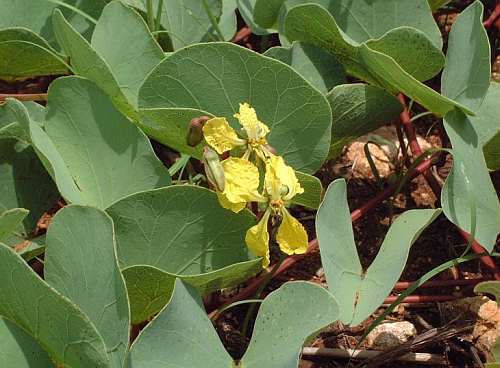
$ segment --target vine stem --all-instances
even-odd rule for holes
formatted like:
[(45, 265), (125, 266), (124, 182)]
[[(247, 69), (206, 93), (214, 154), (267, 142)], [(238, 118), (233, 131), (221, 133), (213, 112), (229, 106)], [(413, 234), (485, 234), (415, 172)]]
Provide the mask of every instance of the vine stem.
[(500, 1), (495, 7), (494, 9), (488, 18), (483, 22), (483, 26), (486, 28), (488, 28), (492, 26), (494, 23), (500, 30), (500, 24), (498, 21), (500, 17)]
[[(422, 150), (418, 142), (408, 108), (406, 104), (405, 97), (401, 94), (399, 94), (399, 100), (403, 103), (404, 109), (400, 116), (400, 119), (409, 142), (409, 146), (411, 151), (414, 156), (418, 156), (422, 155)], [(438, 200), (440, 199), (442, 187), (430, 171), (426, 170), (422, 174)], [(483, 255), (480, 260), (492, 273), (496, 280), (500, 280), (500, 273), (498, 270), (494, 260), (488, 255)], [(471, 245), (472, 250), (477, 254), (482, 254), (487, 252), (476, 240), (472, 240)], [(460, 234), (466, 242), (471, 242), (471, 235), (465, 231), (457, 227)]]

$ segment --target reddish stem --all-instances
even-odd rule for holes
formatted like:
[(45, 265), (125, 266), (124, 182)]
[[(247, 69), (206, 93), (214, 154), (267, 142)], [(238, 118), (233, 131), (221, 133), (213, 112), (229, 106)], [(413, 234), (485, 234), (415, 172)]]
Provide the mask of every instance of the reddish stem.
[[(423, 152), (418, 142), (415, 130), (413, 125), (411, 121), (410, 113), (408, 109), (406, 104), (405, 97), (401, 94), (399, 94), (399, 99), (403, 105), (404, 109), (400, 116), (401, 123), (409, 142), (409, 146), (412, 153), (413, 157), (421, 156)], [(441, 188), (438, 182), (429, 170), (423, 171), (423, 175), (436, 196), (439, 201), (440, 196)]]
[[(405, 132), (409, 141), (410, 150), (414, 156), (419, 156), (422, 154), (422, 150), (417, 140), (416, 135), (403, 94), (399, 94), (399, 98), (405, 107), (403, 112), (401, 114), (401, 121), (405, 130)], [(430, 171), (424, 171), (423, 175), (429, 185), (437, 198), (439, 199), (441, 195), (441, 186)], [(480, 260), (492, 273), (496, 280), (500, 280), (500, 274), (493, 259), (490, 256), (486, 255), (480, 258)], [(477, 254), (481, 254), (486, 252), (482, 246), (474, 240), (472, 244), (472, 250)], [(468, 233), (460, 229), (458, 229), (462, 237), (463, 237), (467, 242), (470, 236)]]
[(244, 26), (246, 27), (241, 28), (233, 38), (232, 41), (234, 43), (238, 43), (246, 39), (250, 36), (252, 32), (250, 28), (248, 26)]
[(46, 101), (47, 99), (47, 94), (43, 93), (44, 94), (0, 94), (0, 102), (4, 101), (8, 98), (14, 98), (21, 101)]
[(488, 18), (488, 19), (483, 22), (484, 27), (487, 28), (491, 27), (494, 23), (498, 27), (499, 22), (496, 22), (500, 16), (500, 3), (497, 3), (497, 4), (492, 12)]
[[(457, 298), (456, 296), (448, 295), (412, 295), (403, 299), (400, 303), (405, 303), (412, 304), (421, 303), (442, 302), (456, 300)], [(384, 304), (392, 304), (399, 297), (395, 296), (390, 296), (384, 299)]]
[[(474, 285), (487, 280), (483, 278), (479, 279), (470, 279), (448, 280), (435, 280), (429, 281), (419, 286), (419, 288), (431, 288), (446, 287), (463, 286), (467, 286)], [(395, 286), (394, 285), (394, 290), (404, 290), (410, 287), (414, 283), (410, 281), (400, 281), (402, 282), (397, 282)]]

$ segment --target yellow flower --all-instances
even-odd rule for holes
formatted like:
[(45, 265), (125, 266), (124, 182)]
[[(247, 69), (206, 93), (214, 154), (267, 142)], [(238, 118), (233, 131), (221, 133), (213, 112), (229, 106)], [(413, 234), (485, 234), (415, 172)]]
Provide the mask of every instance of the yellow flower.
[(272, 214), (281, 218), (281, 222), (278, 229), (276, 240), (282, 252), (289, 255), (306, 253), (308, 243), (308, 237), (306, 231), (300, 222), (289, 213), (285, 206), (295, 195), (303, 193), (303, 188), (301, 187), (293, 169), (286, 164), (281, 156), (271, 156), (266, 165), (265, 184), (265, 191), (268, 198), (269, 206), (258, 224), (248, 230), (246, 236), (246, 243), (250, 250), (257, 256), (263, 257), (263, 267), (269, 266), (269, 234), (267, 228), (270, 215)]
[(266, 136), (269, 132), (269, 128), (265, 124), (258, 120), (256, 112), (248, 103), (240, 104), (239, 112), (234, 115), (241, 125), (246, 136), (246, 139), (239, 138), (235, 130), (229, 124), (225, 118), (214, 118), (207, 121), (203, 128), (203, 132), (206, 142), (220, 154), (231, 150), (237, 147), (241, 147), (246, 146), (246, 151), (243, 158), (248, 158), (253, 149), (262, 159), (269, 155), (269, 149), (266, 147), (267, 143)]
[(247, 202), (262, 202), (266, 199), (258, 192), (259, 184), (259, 172), (256, 166), (246, 159), (234, 157), (231, 157), (221, 162), (224, 172), (225, 183), (223, 192), (218, 191), (217, 194), (222, 207), (237, 212), (241, 211), (245, 207)]

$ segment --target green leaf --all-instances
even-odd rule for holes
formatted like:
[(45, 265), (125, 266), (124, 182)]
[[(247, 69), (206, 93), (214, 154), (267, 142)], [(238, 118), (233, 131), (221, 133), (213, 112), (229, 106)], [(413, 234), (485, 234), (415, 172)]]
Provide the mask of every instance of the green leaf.
[[(407, 27), (401, 27), (391, 30), (379, 39), (359, 44), (346, 36), (339, 27), (331, 14), (322, 6), (315, 4), (303, 4), (291, 8), (286, 14), (284, 26), (286, 34), (291, 40), (298, 40), (311, 43), (324, 48), (335, 56), (344, 65), (346, 72), (370, 83), (378, 85), (390, 91), (401, 91), (415, 100), (431, 111), (442, 116), (457, 106), (470, 114), (467, 108), (439, 94), (417, 80), (414, 76), (427, 78), (439, 72), (442, 59), (438, 48), (429, 41), (421, 31)], [(408, 58), (404, 55), (414, 44), (418, 45), (418, 50), (410, 50), (413, 56), (419, 54), (418, 58)], [(424, 65), (432, 65), (432, 71), (425, 70)], [(396, 53), (392, 55), (387, 55), (376, 50)], [(400, 66), (397, 61), (406, 63)]]
[(175, 288), (170, 301), (166, 306), (141, 333), (132, 346), (128, 358), (127, 368), (163, 368), (167, 367), (186, 368), (229, 368), (233, 367), (232, 359), (225, 350), (211, 322), (207, 316), (200, 297), (193, 288), (178, 279), (175, 282)]
[(496, 241), (497, 236), (500, 231), (500, 203), (494, 187), (491, 180), (476, 129), (473, 121), (459, 111), (453, 111), (445, 115), (444, 126), (452, 144), (454, 163), (453, 168), (446, 181), (441, 196), (442, 208), (447, 218), (460, 228), (469, 233), (475, 232), (475, 239), (488, 251), (492, 251)]
[(337, 61), (335, 57), (324, 50), (316, 46), (304, 43), (296, 42), (290, 48), (282, 47), (273, 47), (266, 51), (264, 55), (280, 61), (290, 66), (294, 69), (315, 87), (320, 91), (325, 94), (335, 86), (346, 82), (345, 74), (342, 65)]
[(497, 103), (500, 99), (500, 83), (492, 81), (489, 86), (488, 90), (483, 102), (477, 111), (476, 116), (471, 116), (469, 119), (472, 123), (478, 136), (479, 143), (483, 146), (483, 152), (489, 169), (494, 171), (500, 169), (500, 125), (498, 122), (498, 118), (500, 115), (500, 104)]
[(103, 212), (95, 208), (71, 205), (60, 210), (52, 220), (47, 235), (47, 247), (44, 272), (46, 282), (73, 302), (82, 310), (94, 325), (104, 341), (112, 366), (119, 368), (123, 367), (126, 352), (128, 348), (130, 315), (127, 295), (124, 281), (117, 262), (113, 225), (111, 218)]
[(230, 43), (211, 43), (191, 46), (176, 52), (162, 62), (149, 76), (141, 87), (139, 101), (141, 109), (167, 108), (172, 109), (198, 109), (201, 115), (210, 114), (227, 118), (236, 129), (239, 125), (233, 115), (239, 110), (239, 103), (247, 102), (255, 108), (260, 119), (270, 127), (269, 142), (295, 169), (308, 173), (313, 173), (321, 166), (326, 157), (330, 139), (331, 114), (330, 108), (324, 96), (291, 68), (285, 64)]
[(379, 87), (362, 84), (346, 84), (337, 86), (330, 92), (326, 96), (331, 106), (333, 119), (332, 126), (332, 137), (330, 149), (329, 158), (334, 159), (340, 155), (344, 147), (357, 138), (368, 133), (397, 118), (402, 111), (403, 107), (396, 97), (395, 97)]
[(181, 109), (156, 108), (150, 109), (140, 110), (138, 126), (150, 137), (173, 149), (201, 160), (203, 151), (203, 143), (191, 148), (187, 143), (187, 138), (189, 126), (192, 119), (197, 118), (203, 115), (214, 117), (211, 114), (194, 109)]
[(28, 210), (21, 208), (16, 208), (14, 209), (8, 210), (0, 214), (0, 241), (5, 241), (5, 238), (18, 228), (21, 224), (24, 219), (28, 216), (29, 212)]
[(361, 43), (368, 40), (381, 37), (389, 31), (399, 27), (405, 26), (414, 28), (424, 33), (431, 42), (440, 50), (442, 46), (442, 42), (441, 33), (431, 13), (427, 0), (414, 0), (410, 1), (392, 0), (375, 0), (368, 2), (364, 0), (321, 0), (313, 1), (324, 5), (335, 18), (341, 30), (349, 37), (356, 42)]
[[(50, 19), (55, 9), (60, 9), (76, 30), (89, 40), (93, 29), (94, 23), (87, 18), (65, 6), (61, 6), (55, 2), (48, 0), (0, 0), (0, 8), (2, 11), (0, 14), (0, 28), (22, 27), (27, 28), (40, 36), (47, 41), (54, 47), (58, 47)], [(59, 1), (79, 10), (81, 12), (94, 19), (98, 18), (102, 10), (109, 0), (62, 0)]]
[(476, 1), (466, 8), (457, 18), (453, 25), (449, 34), (448, 48), (445, 67), (443, 71), (441, 80), (442, 94), (458, 102), (472, 111), (476, 111), (482, 103), (489, 86), (491, 74), (490, 56), (490, 46), (488, 36), (482, 22), (483, 6), (480, 1)]
[(451, 0), (427, 0), (431, 9), (433, 12), (436, 11), (451, 2)]
[(99, 334), (88, 318), (71, 302), (45, 283), (30, 267), (7, 246), (0, 244), (0, 304), (0, 315), (15, 323), (37, 341), (51, 357), (55, 361), (69, 367), (77, 368), (100, 367), (106, 368), (110, 366), (103, 341)]
[(144, 20), (134, 11), (117, 1), (113, 1), (105, 7), (92, 36), (92, 47), (97, 53), (108, 65), (123, 93), (132, 106), (137, 107), (138, 92), (142, 83), (151, 70), (164, 58), (163, 51), (151, 35)]
[(195, 275), (183, 275), (167, 272), (152, 266), (141, 265), (128, 267), (122, 271), (126, 281), (128, 294), (130, 299), (130, 304), (133, 323), (139, 323), (147, 320), (152, 316), (159, 312), (169, 300), (173, 291), (175, 280), (178, 277), (188, 284), (196, 288), (201, 295), (207, 295), (212, 292), (237, 285), (255, 275), (263, 268), (260, 259), (256, 259), (248, 261), (235, 263), (228, 266), (209, 272), (202, 273)]
[(54, 367), (48, 355), (33, 338), (16, 325), (6, 319), (0, 318), (0, 355), (2, 358), (2, 363), (5, 367), (26, 368), (50, 368)]
[[(125, 271), (127, 286), (131, 291), (133, 322), (145, 319), (162, 307), (169, 297), (173, 280), (177, 276), (184, 278), (204, 292), (236, 285), (261, 269), (260, 260), (253, 260), (245, 244), (245, 233), (256, 221), (248, 211), (236, 214), (221, 207), (215, 193), (201, 187), (189, 186), (172, 186), (167, 188), (144, 192), (127, 197), (111, 206), (107, 211), (114, 220), (120, 265)], [(150, 267), (139, 267), (129, 270), (129, 266), (152, 266)], [(146, 289), (145, 294), (139, 295), (140, 289)], [(163, 280), (161, 285), (155, 284), (156, 280)]]
[(109, 95), (121, 112), (134, 119), (136, 118), (137, 98), (139, 87), (149, 73), (164, 57), (163, 51), (154, 39), (142, 17), (132, 9), (117, 1), (113, 1), (105, 7), (92, 35), (91, 45), (74, 29), (59, 11), (55, 12), (53, 20), (55, 34), (64, 51), (70, 56), (72, 66), (76, 73), (93, 81)]
[(104, 209), (114, 202), (132, 193), (164, 186), (170, 184), (170, 177), (166, 169), (155, 155), (149, 142), (144, 134), (125, 117), (116, 110), (107, 96), (94, 83), (79, 77), (66, 77), (57, 80), (51, 84), (46, 122), (43, 130), (37, 123), (27, 122), (31, 131), (31, 137), (38, 154), (53, 177), (62, 195), (69, 203), (94, 206)]
[[(30, 142), (29, 132), (24, 128), (27, 128), (19, 124), (17, 114), (18, 116), (17, 110), (11, 102), (8, 101), (0, 105), (0, 139), (14, 139), (29, 144)], [(28, 101), (21, 104), (26, 108), (31, 119), (39, 123), (43, 122), (45, 118), (45, 108), (41, 105), (35, 102)]]
[(236, 13), (237, 5), (237, 0), (222, 0), (222, 13), (219, 20), (219, 27), (224, 37), (224, 41), (230, 41), (234, 36), (237, 30), (237, 17)]
[(278, 27), (277, 23), (279, 14), (281, 7), (286, 0), (256, 0), (254, 5), (253, 14), (255, 22), (260, 26), (264, 28), (268, 28), (277, 29)]
[(410, 247), (423, 231), (439, 214), (441, 210), (409, 210), (400, 215), (392, 225), (387, 234), (377, 256), (370, 266), (366, 271), (362, 269), (356, 248), (346, 194), (346, 184), (343, 178), (335, 181), (329, 186), (324, 201), (320, 207), (316, 221), (316, 230), (320, 247), (322, 260), (330, 292), (336, 297), (340, 304), (340, 320), (344, 323), (351, 325), (358, 325), (375, 311), (383, 302), (384, 298), (388, 295), (399, 278), (405, 266)]
[[(454, 166), (444, 185), (441, 197), (442, 207), (447, 218), (461, 229), (474, 235), (476, 240), (489, 252), (493, 249), (497, 236), (500, 231), (500, 204), (494, 187), (491, 181), (483, 153), (481, 138), (484, 124), (476, 126), (473, 119), (481, 121), (490, 117), (488, 106), (478, 111), (490, 85), (489, 79), (490, 68), (488, 39), (482, 24), (482, 13), (483, 7), (480, 2), (474, 2), (457, 19), (450, 33), (450, 40), (445, 69), (443, 73), (442, 84), (443, 93), (457, 99), (476, 112), (476, 117), (467, 117), (459, 111), (451, 111), (444, 117), (444, 126), (449, 137), (453, 148)], [(465, 44), (463, 37), (468, 37)], [(476, 54), (478, 58), (471, 57)]]
[(338, 319), (339, 315), (339, 306), (336, 300), (327, 290), (320, 286), (309, 282), (300, 281), (287, 283), (266, 297), (259, 311), (255, 324), (253, 335), (249, 346), (242, 360), (243, 366), (249, 368), (267, 367), (271, 368), (298, 367), (301, 348), (307, 338)]
[[(163, 5), (161, 21), (161, 25), (164, 30), (168, 32), (173, 49), (176, 50), (195, 43), (211, 41), (217, 41), (210, 17), (205, 8), (204, 1), (205, 1), (215, 20), (220, 19), (223, 10), (222, 2), (227, 0), (164, 0)], [(146, 12), (146, 0), (125, 0), (126, 3)], [(153, 0), (153, 10), (155, 15), (157, 14), (158, 4), (158, 0)]]
[(42, 38), (28, 29), (22, 28), (9, 28), (0, 30), (0, 79), (7, 80), (23, 79), (30, 78), (41, 75), (55, 75), (66, 74), (68, 71), (65, 62), (65, 58), (56, 51)]
[[(272, 29), (266, 29), (261, 27), (256, 23), (254, 19), (254, 15), (256, 4), (258, 0), (237, 0), (238, 9), (240, 14), (245, 22), (251, 29), (252, 33), (259, 35), (267, 35), (276, 31)], [(275, 0), (268, 0), (273, 1)]]
[(55, 186), (52, 180), (43, 167), (32, 148), (23, 143), (10, 139), (0, 139), (0, 185), (2, 194), (0, 197), (0, 212), (15, 208), (25, 208), (30, 211), (28, 215), (16, 229), (15, 233), (2, 241), (10, 246), (14, 246), (32, 238), (36, 229), (37, 223), (43, 214), (51, 209), (57, 202), (59, 195)]
[(323, 187), (321, 181), (316, 177), (300, 172), (296, 171), (296, 175), (298, 179), (300, 184), (304, 190), (304, 193), (299, 195), (295, 196), (292, 201), (295, 204), (304, 206), (313, 209), (317, 209), (319, 206), (323, 197)]
[(489, 294), (494, 296), (496, 301), (500, 301), (500, 282), (498, 281), (487, 281), (479, 283), (475, 286), (474, 291), (476, 293)]

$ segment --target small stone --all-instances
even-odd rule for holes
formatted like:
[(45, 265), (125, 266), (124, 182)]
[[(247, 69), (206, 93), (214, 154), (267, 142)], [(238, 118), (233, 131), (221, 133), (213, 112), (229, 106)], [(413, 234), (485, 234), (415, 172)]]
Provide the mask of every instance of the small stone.
[(316, 276), (320, 278), (324, 276), (325, 274), (324, 269), (325, 268), (321, 267), (316, 271)]
[(367, 337), (367, 341), (368, 347), (377, 350), (384, 350), (396, 347), (406, 342), (417, 334), (415, 326), (411, 323), (406, 321), (394, 322), (379, 324), (374, 330), (373, 329)]

